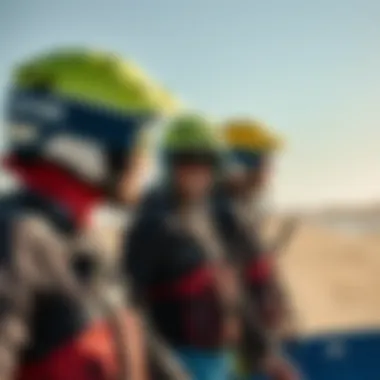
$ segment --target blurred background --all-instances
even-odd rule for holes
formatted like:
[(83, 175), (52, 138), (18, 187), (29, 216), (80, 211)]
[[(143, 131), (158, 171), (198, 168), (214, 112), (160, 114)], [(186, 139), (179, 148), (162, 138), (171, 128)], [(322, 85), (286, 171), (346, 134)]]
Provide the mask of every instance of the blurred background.
[[(240, 115), (258, 117), (286, 136), (287, 148), (278, 160), (272, 194), (274, 208), (272, 220), (279, 222), (291, 214), (302, 221), (294, 234), (280, 253), (280, 268), (293, 303), (299, 331), (303, 334), (349, 328), (380, 327), (380, 158), (380, 106), (380, 2), (373, 0), (322, 0), (315, 2), (300, 0), (269, 0), (262, 2), (247, 0), (159, 0), (110, 0), (106, 1), (74, 0), (1, 0), (0, 8), (0, 99), (2, 103), (12, 65), (31, 54), (59, 45), (87, 45), (115, 51), (138, 62), (181, 98), (186, 105), (219, 118)], [(2, 172), (0, 179), (2, 187), (6, 187), (9, 180)], [(1, 130), (1, 150), (5, 149), (3, 129)]]

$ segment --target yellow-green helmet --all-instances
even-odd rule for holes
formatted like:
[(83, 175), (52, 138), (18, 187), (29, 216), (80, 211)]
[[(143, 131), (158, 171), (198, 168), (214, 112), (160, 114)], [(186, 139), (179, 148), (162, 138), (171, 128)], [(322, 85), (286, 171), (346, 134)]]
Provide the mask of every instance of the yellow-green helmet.
[(126, 154), (135, 148), (140, 139), (141, 132), (156, 119), (176, 111), (178, 103), (167, 91), (147, 76), (134, 64), (114, 54), (79, 48), (58, 50), (37, 56), (23, 63), (16, 68), (12, 76), (7, 112), (7, 122), (10, 136), (10, 154), (17, 157), (28, 157), (28, 160), (37, 158), (53, 162), (92, 182), (99, 183), (106, 181), (110, 171), (115, 172), (125, 160)]
[(161, 148), (167, 161), (172, 162), (178, 161), (197, 162), (210, 162), (215, 163), (220, 157), (222, 147), (220, 138), (216, 126), (208, 119), (202, 115), (196, 114), (185, 114), (177, 117), (168, 124), (166, 132), (164, 136)]

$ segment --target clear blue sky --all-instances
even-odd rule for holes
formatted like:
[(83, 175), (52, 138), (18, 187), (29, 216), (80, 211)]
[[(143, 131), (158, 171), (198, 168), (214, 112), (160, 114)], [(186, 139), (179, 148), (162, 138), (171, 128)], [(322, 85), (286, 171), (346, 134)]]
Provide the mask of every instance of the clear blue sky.
[(133, 58), (183, 98), (187, 104), (218, 117), (242, 114), (256, 116), (268, 122), (287, 136), (289, 143), (288, 150), (281, 156), (275, 190), (276, 199), (282, 204), (366, 201), (380, 197), (380, 2), (376, 0), (262, 0), (0, 0), (0, 89), (3, 96), (9, 71), (13, 63), (37, 51), (61, 44), (84, 44), (118, 51)]

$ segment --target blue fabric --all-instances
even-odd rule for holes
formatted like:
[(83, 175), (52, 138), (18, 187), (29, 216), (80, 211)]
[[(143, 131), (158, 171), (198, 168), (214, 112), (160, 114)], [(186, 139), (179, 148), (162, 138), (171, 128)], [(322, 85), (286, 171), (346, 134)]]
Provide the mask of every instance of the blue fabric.
[(129, 114), (125, 112), (111, 110), (106, 107), (92, 105), (57, 96), (53, 94), (15, 88), (8, 102), (7, 113), (9, 126), (20, 124), (31, 126), (39, 137), (28, 145), (12, 146), (13, 150), (22, 149), (31, 151), (40, 149), (50, 138), (60, 134), (88, 138), (109, 150), (125, 150), (133, 146), (138, 132), (151, 120), (153, 115), (144, 113)]
[(233, 163), (249, 168), (256, 168), (261, 166), (266, 157), (263, 153), (259, 152), (250, 151), (244, 150), (232, 150), (229, 155), (229, 160)]
[[(306, 338), (293, 341), (285, 344), (285, 350), (291, 360), (298, 369), (302, 376), (302, 380), (378, 380), (380, 377), (380, 362), (378, 358), (380, 357), (380, 331), (369, 331), (367, 332), (339, 333)], [(252, 375), (249, 379), (239, 378), (233, 380), (267, 380), (267, 377), (260, 375)]]
[(232, 380), (232, 361), (229, 353), (225, 351), (218, 351), (194, 349), (185, 348), (187, 349), (179, 349), (176, 351), (179, 359), (190, 373), (192, 380)]
[(257, 375), (245, 376), (238, 376), (236, 375), (231, 378), (231, 380), (272, 380), (267, 376), (259, 374), (255, 374)]
[(250, 377), (248, 377), (250, 378), (246, 380), (270, 380), (267, 376), (263, 375), (254, 375)]
[(380, 330), (375, 331), (358, 332), (335, 334), (331, 334), (313, 337), (291, 342), (286, 345), (286, 351), (294, 363), (298, 365), (307, 380), (380, 380)]
[[(292, 362), (301, 374), (303, 380), (380, 380), (380, 330), (374, 331), (343, 333), (335, 333), (300, 339), (291, 342), (287, 342), (284, 346), (285, 351)], [(253, 375), (247, 378), (235, 377), (234, 380), (269, 380), (265, 375)]]

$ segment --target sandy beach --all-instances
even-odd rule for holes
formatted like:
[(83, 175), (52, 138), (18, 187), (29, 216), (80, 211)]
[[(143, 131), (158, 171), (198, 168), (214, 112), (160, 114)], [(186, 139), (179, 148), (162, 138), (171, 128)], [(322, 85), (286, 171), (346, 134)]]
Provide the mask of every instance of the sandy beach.
[(279, 261), (280, 271), (292, 303), (297, 323), (297, 331), (302, 334), (312, 334), (332, 330), (341, 330), (374, 327), (380, 327), (380, 232), (362, 233), (358, 234), (346, 233), (311, 223), (302, 223), (285, 251), (280, 254)]
[[(351, 229), (343, 232), (340, 228), (332, 228), (330, 223), (321, 223), (307, 218), (303, 218), (287, 245), (279, 254), (279, 270), (292, 304), (298, 333), (305, 335), (334, 330), (358, 329), (372, 327), (380, 328), (380, 230), (374, 231), (370, 229), (366, 232), (352, 233)], [(95, 237), (106, 243), (105, 249), (109, 252), (115, 252), (120, 231), (111, 232), (101, 223)], [(268, 235), (275, 236), (281, 223), (280, 218), (274, 218)], [(113, 253), (108, 258), (115, 257)]]

